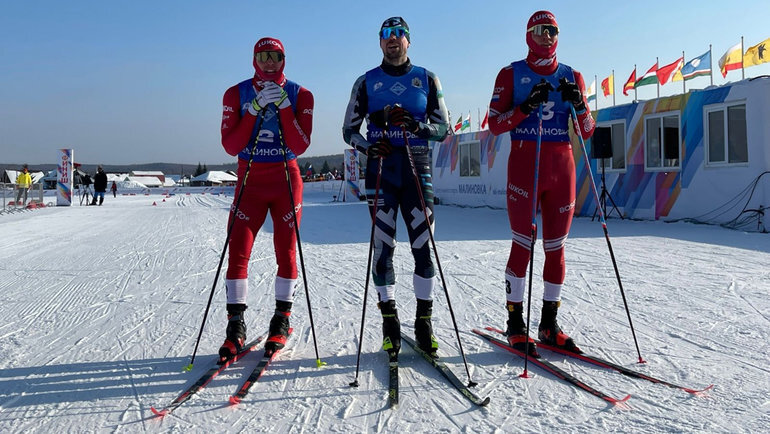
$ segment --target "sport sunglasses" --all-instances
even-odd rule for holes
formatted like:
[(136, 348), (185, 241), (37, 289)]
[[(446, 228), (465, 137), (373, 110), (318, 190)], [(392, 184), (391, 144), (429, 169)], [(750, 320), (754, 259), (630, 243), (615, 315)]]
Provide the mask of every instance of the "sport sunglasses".
[(552, 25), (548, 24), (539, 24), (541, 25), (536, 25), (526, 30), (529, 32), (533, 32), (533, 34), (539, 36), (543, 35), (547, 30), (550, 36), (554, 36), (558, 35), (559, 31), (557, 26)]
[(400, 26), (396, 27), (386, 27), (380, 30), (380, 37), (383, 39), (389, 39), (391, 35), (395, 35), (396, 38), (399, 38), (409, 34), (409, 30), (403, 27)]
[(259, 52), (255, 54), (256, 59), (260, 62), (267, 62), (269, 58), (275, 63), (280, 62), (284, 57), (282, 53), (277, 51), (262, 51), (264, 52)]

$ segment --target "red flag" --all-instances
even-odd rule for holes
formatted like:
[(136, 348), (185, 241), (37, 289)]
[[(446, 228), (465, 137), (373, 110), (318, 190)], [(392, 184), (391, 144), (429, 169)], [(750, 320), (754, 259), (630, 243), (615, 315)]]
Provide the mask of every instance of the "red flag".
[(601, 86), (602, 90), (605, 97), (610, 95), (614, 93), (614, 75), (611, 75), (603, 80), (602, 79)]
[(488, 109), (483, 119), (481, 124), (481, 128), (482, 130), (486, 128), (488, 123), (488, 118), (489, 112)]
[(623, 94), (627, 96), (629, 90), (633, 90), (636, 80), (636, 67), (632, 72), (627, 81), (624, 85), (623, 90)]
[(460, 130), (462, 126), (462, 116), (461, 114), (454, 126), (454, 131), (456, 132)]

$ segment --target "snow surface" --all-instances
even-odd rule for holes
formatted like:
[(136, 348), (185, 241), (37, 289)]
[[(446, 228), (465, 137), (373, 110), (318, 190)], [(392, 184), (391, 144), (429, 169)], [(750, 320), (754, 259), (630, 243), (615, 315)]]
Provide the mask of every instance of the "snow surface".
[[(370, 288), (358, 389), (348, 387), (355, 374), (370, 225), (364, 202), (332, 202), (340, 182), (307, 184), (301, 237), (320, 357), (328, 365), (317, 368), (304, 287), (298, 290), (292, 322), (295, 332), (286, 348), (239, 407), (226, 404), (262, 352), (248, 355), (165, 419), (153, 418), (149, 406), (163, 407), (211, 365), (225, 332), (224, 272), (220, 279), (192, 373), (180, 369), (189, 362), (220, 257), (231, 196), (181, 189), (174, 195), (107, 196), (103, 206), (55, 207), (0, 215), (0, 432), (519, 432), (768, 432), (770, 428), (770, 301), (770, 237), (766, 234), (737, 232), (714, 226), (609, 220), (609, 231), (645, 364), (640, 366), (601, 226), (587, 218), (575, 219), (567, 246), (567, 275), (559, 323), (586, 351), (681, 385), (700, 389), (714, 382), (715, 388), (701, 396), (636, 379), (544, 351), (546, 357), (589, 384), (619, 398), (630, 392), (629, 410), (610, 407), (605, 402), (530, 365), (530, 379), (521, 379), (523, 361), (470, 333), (472, 327), (505, 324), (503, 273), (511, 240), (505, 210), (438, 206), (435, 236), (451, 302), (478, 395), (492, 397), (488, 408), (476, 408), (407, 347), (401, 353), (401, 405), (388, 409), (386, 356), (380, 349), (380, 322), (374, 289)], [(273, 310), (274, 261), (270, 223), (257, 237), (250, 264), (248, 325), (251, 338), (265, 331)], [(467, 378), (443, 290), (438, 289), (433, 321), (442, 357), (465, 382)], [(411, 286), (412, 262), (402, 221), (395, 261), (398, 282), (397, 295), (404, 330), (410, 333), (415, 302)], [(533, 300), (541, 298), (542, 248), (537, 243)], [(539, 319), (539, 301), (532, 307), (533, 329)]]

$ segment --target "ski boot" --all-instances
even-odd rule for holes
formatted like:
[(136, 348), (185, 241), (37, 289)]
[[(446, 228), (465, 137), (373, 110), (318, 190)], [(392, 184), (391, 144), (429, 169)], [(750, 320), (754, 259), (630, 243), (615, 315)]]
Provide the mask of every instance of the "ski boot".
[(431, 319), (432, 315), (432, 300), (427, 300), (417, 299), (416, 317), (414, 325), (416, 341), (419, 347), (434, 359), (438, 358), (437, 352), (438, 348), (438, 343), (433, 334)]
[(538, 330), (538, 338), (543, 342), (578, 354), (582, 354), (582, 350), (574, 343), (573, 339), (563, 332), (558, 325), (556, 318), (560, 302), (544, 300), (541, 319)]
[(284, 348), (286, 342), (289, 334), (289, 319), (291, 312), (292, 303), (284, 301), (276, 300), (276, 310), (270, 322), (268, 336), (265, 346), (265, 355), (269, 356), (276, 351)]
[(383, 302), (379, 302), (378, 307), (380, 308), (383, 319), (383, 349), (388, 353), (390, 360), (396, 360), (401, 347), (400, 326), (395, 299)]
[(526, 327), (523, 318), (523, 303), (507, 302), (506, 306), (509, 313), (506, 332), (509, 345), (515, 349), (522, 352), (528, 352), (530, 357), (539, 358), (540, 357), (533, 339), (528, 337), (526, 331)]
[(234, 356), (243, 349), (246, 337), (246, 326), (244, 320), (244, 312), (248, 307), (244, 304), (227, 304), (228, 320), (228, 324), (226, 330), (226, 338), (219, 350), (220, 363), (223, 363)]

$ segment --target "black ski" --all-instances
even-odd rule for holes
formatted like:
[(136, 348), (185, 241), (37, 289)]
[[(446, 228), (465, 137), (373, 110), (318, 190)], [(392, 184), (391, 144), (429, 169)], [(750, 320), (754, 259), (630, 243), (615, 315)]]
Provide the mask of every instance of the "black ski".
[(402, 341), (406, 341), (412, 348), (443, 375), (459, 392), (473, 403), (479, 406), (486, 406), (491, 399), (488, 397), (482, 399), (470, 390), (470, 386), (463, 383), (451, 369), (443, 362), (438, 359), (431, 357), (429, 354), (422, 350), (412, 338), (402, 333), (401, 335)]
[[(244, 397), (248, 394), (251, 388), (261, 377), (267, 369), (270, 364), (280, 351), (280, 349), (274, 351), (270, 354), (265, 353), (265, 354), (244, 383), (235, 394), (234, 394), (229, 398), (229, 402), (234, 405), (240, 403)], [(289, 336), (293, 332), (293, 328), (289, 328)]]
[[(613, 370), (630, 377), (637, 378), (649, 381), (653, 383), (660, 384), (673, 388), (679, 389), (695, 395), (708, 391), (715, 386), (712, 384), (702, 389), (694, 389), (674, 384), (667, 381), (652, 377), (641, 372), (630, 369), (605, 359), (599, 357), (586, 354), (579, 354), (554, 346), (544, 343), (540, 341), (536, 341), (537, 346), (541, 348), (591, 363), (598, 366)], [(504, 335), (505, 331), (492, 327), (486, 327), (487, 330), (497, 332)]]
[[(559, 378), (577, 387), (614, 405), (621, 406), (626, 406), (625, 402), (632, 396), (628, 395), (621, 399), (614, 398), (590, 386), (553, 364), (542, 358), (537, 358), (529, 357), (528, 360)], [(524, 353), (512, 347), (506, 342), (492, 336), (483, 331), (474, 328), (472, 331), (497, 346), (517, 355), (522, 358), (526, 357)]]
[(179, 396), (166, 406), (159, 410), (151, 406), (151, 411), (157, 416), (162, 417), (171, 412), (187, 401), (196, 393), (208, 385), (208, 383), (228, 367), (247, 354), (255, 349), (265, 336), (261, 336), (249, 343), (237, 354), (233, 357), (221, 363), (219, 360), (215, 361), (211, 368), (204, 373), (200, 378), (184, 391)]
[(388, 353), (389, 363), (388, 361), (389, 379), (389, 386), (388, 393), (389, 405), (391, 408), (397, 406), (399, 401), (399, 387), (398, 370), (399, 364), (398, 359), (398, 355), (391, 356)]

